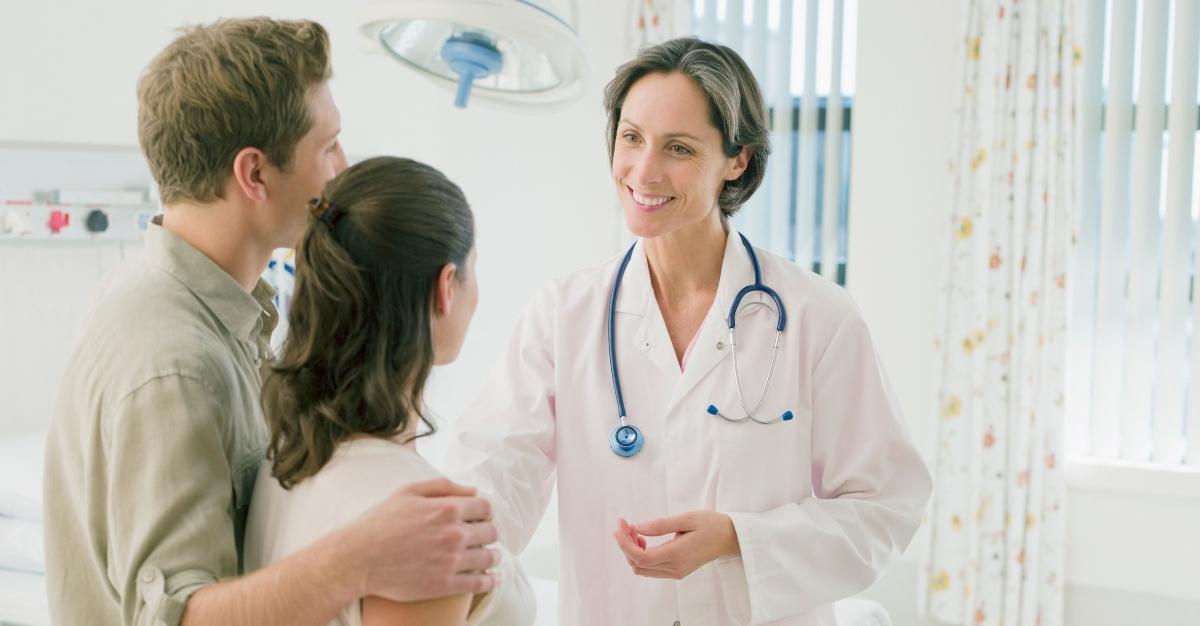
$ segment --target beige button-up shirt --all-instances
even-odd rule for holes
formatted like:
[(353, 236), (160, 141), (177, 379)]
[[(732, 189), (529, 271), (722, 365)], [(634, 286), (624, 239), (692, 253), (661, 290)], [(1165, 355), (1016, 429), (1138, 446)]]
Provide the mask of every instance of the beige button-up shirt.
[(277, 320), (272, 289), (260, 280), (251, 295), (208, 257), (157, 224), (147, 230), (144, 256), (122, 265), (106, 278), (64, 374), (49, 432), (44, 480), (47, 582), (52, 622), (57, 626), (135, 624), (178, 624), (189, 596), (206, 584), (240, 574), (241, 540), (257, 468), (264, 457), (267, 435), (260, 404), (260, 366), (269, 356), (269, 338)]

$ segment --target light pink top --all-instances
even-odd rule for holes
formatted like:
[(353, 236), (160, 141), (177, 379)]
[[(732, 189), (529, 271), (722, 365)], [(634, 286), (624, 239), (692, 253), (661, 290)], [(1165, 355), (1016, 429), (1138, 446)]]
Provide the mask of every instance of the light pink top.
[(680, 361), (680, 371), (682, 372), (686, 370), (686, 366), (693, 349), (697, 343), (703, 327), (703, 323), (697, 330), (685, 351)]

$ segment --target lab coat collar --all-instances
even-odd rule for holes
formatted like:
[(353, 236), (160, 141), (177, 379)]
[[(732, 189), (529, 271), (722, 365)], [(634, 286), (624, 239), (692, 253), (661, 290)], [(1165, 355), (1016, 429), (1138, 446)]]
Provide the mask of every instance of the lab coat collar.
[[(627, 267), (617, 296), (616, 309), (618, 313), (627, 313), (639, 315), (646, 315), (648, 311), (648, 300), (653, 300), (653, 295), (649, 276), (648, 263), (643, 242), (639, 239), (634, 245), (634, 250)], [(619, 268), (621, 260), (628, 248), (622, 248), (622, 255), (617, 260), (616, 268)], [(612, 279), (616, 277), (615, 268)]]
[[(617, 312), (645, 315), (656, 309), (644, 245), (639, 239), (627, 267), (617, 300), (616, 307)], [(729, 307), (740, 290), (754, 281), (753, 266), (737, 231), (729, 230), (727, 237), (715, 303), (725, 306), (723, 316), (727, 315)], [(762, 300), (762, 294), (756, 292), (743, 299), (743, 303)], [(756, 250), (762, 267), (762, 254)]]
[[(754, 281), (753, 266), (736, 230), (728, 232), (717, 291), (713, 304), (701, 325), (685, 371), (681, 372), (651, 285), (647, 258), (643, 244), (638, 241), (625, 273), (617, 299), (616, 308), (618, 313), (633, 314), (641, 317), (640, 324), (624, 343), (618, 338), (619, 344), (629, 346), (645, 355), (659, 370), (679, 376), (674, 401), (680, 400), (730, 353), (728, 342), (727, 315), (731, 304), (739, 291)], [(749, 302), (761, 300), (761, 294), (751, 294), (743, 299), (743, 306)], [(621, 336), (621, 319), (618, 315), (617, 335)]]
[[(681, 401), (731, 353), (728, 337), (727, 317), (731, 304), (739, 291), (754, 281), (753, 265), (737, 231), (731, 229), (728, 233), (717, 291), (713, 304), (702, 325), (672, 402), (674, 404)], [(742, 306), (750, 302), (761, 300), (761, 294), (756, 293), (743, 297)], [(760, 268), (762, 264), (762, 255), (758, 253)]]
[[(719, 309), (722, 327), (727, 333), (727, 317), (731, 306), (739, 291), (754, 282), (753, 264), (747, 251), (742, 243), (739, 231), (731, 230), (728, 234), (714, 308)], [(751, 302), (761, 301), (764, 297), (761, 292), (755, 292), (743, 298), (742, 307)], [(763, 283), (768, 282), (763, 265), (764, 255), (755, 247), (755, 253), (759, 260), (760, 269), (763, 273)]]
[[(643, 244), (638, 241), (625, 272), (617, 297), (616, 340), (621, 350), (629, 349), (642, 354), (664, 373), (678, 377), (680, 373), (661, 312), (654, 296), (649, 274), (648, 263)], [(626, 314), (637, 315), (636, 327), (631, 324), (624, 327)]]

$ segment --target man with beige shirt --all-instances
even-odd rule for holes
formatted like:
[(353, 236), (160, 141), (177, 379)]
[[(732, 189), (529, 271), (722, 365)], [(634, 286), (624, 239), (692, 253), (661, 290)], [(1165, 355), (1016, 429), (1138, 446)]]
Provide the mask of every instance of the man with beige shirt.
[(440, 479), (402, 489), (356, 521), (279, 563), (242, 577), (241, 540), (253, 484), (267, 444), (260, 404), (260, 367), (270, 356), (268, 340), (277, 320), (272, 289), (259, 279), (274, 248), (291, 246), (305, 224), (307, 203), (347, 163), (337, 138), (341, 121), (326, 82), (330, 79), (328, 35), (316, 22), (255, 19), (225, 21), (188, 29), (153, 60), (138, 84), (140, 142), (167, 210), (147, 231), (145, 254), (107, 276), (64, 375), (48, 439), (45, 475), (47, 581), (52, 620), (57, 626), (124, 624), (325, 625), (346, 604), (369, 595), (404, 601), (491, 590), (497, 554), (485, 545), (496, 541), (489, 505), (471, 490)]

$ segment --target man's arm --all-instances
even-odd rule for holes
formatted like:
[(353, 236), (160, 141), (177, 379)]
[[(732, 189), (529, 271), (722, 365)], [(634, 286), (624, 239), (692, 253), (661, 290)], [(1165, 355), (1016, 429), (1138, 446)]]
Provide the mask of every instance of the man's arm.
[(293, 556), (242, 578), (209, 585), (196, 592), (189, 600), (182, 624), (186, 626), (220, 625), (325, 625), (346, 605), (366, 596), (378, 596), (399, 602), (410, 602), (456, 594), (486, 593), (498, 583), (493, 576), (482, 571), (498, 564), (498, 553), (479, 546), (496, 541), (496, 532), (490, 521), (490, 507), (485, 500), (473, 497), (474, 490), (440, 479), (406, 486), (354, 524), (334, 532)]
[(473, 496), (474, 492), (443, 479), (406, 486), (358, 520), (284, 561), (238, 580), (232, 511), (232, 471), (225, 450), (224, 407), (212, 389), (199, 378), (176, 373), (151, 380), (119, 402), (106, 417), (108, 477), (106, 554), (108, 579), (122, 601), (123, 623), (174, 626), (186, 619), (186, 624), (323, 625), (341, 608), (360, 597), (374, 595), (400, 601), (420, 600), (444, 595), (485, 591), (495, 585), (489, 574), (476, 573), (498, 563), (499, 555), (483, 546), (497, 540), (489, 503)]

